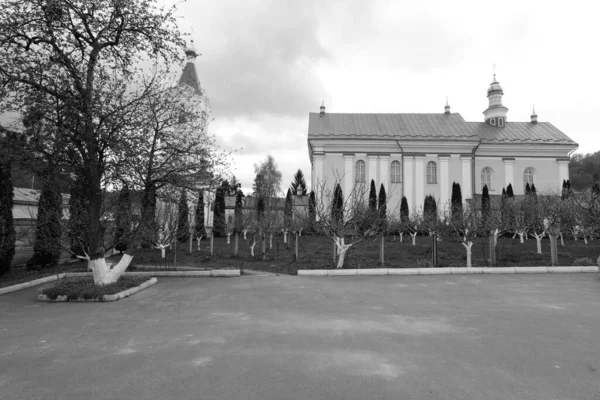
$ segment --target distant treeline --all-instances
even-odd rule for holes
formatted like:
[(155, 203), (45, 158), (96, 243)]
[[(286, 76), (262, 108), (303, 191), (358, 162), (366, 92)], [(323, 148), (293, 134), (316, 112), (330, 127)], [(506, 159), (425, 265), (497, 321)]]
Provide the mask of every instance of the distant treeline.
[(600, 151), (589, 154), (575, 154), (571, 157), (570, 168), (570, 179), (572, 187), (577, 190), (584, 189), (596, 183), (600, 183)]

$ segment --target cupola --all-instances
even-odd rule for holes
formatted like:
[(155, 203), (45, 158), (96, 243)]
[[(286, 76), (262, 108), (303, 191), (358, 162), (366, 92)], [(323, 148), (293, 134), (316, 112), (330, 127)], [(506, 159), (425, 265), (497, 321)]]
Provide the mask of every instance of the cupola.
[(489, 102), (488, 108), (483, 112), (484, 114), (485, 122), (490, 125), (500, 127), (504, 127), (506, 123), (506, 117), (508, 109), (502, 103), (503, 90), (496, 78), (496, 74), (494, 74), (493, 82), (492, 82), (487, 90), (487, 95)]
[(531, 115), (531, 123), (533, 124), (537, 124), (538, 121), (537, 118), (538, 117), (535, 111), (535, 106), (533, 106), (533, 111)]
[(450, 106), (448, 102), (448, 98), (446, 98), (446, 104), (444, 110), (445, 110), (445, 114), (450, 114), (450, 110), (451, 110)]
[(325, 111), (326, 109), (324, 105), (324, 101), (323, 101), (321, 106), (320, 107), (320, 115), (322, 118), (325, 114)]

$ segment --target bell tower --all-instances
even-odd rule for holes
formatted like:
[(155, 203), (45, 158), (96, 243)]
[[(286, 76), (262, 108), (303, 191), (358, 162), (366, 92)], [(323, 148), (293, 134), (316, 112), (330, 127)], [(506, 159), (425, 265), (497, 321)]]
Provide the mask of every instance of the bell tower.
[(504, 127), (506, 123), (506, 117), (508, 109), (502, 103), (503, 90), (496, 78), (496, 74), (494, 73), (493, 81), (487, 91), (487, 95), (489, 102), (489, 106), (484, 112), (485, 123), (493, 126)]

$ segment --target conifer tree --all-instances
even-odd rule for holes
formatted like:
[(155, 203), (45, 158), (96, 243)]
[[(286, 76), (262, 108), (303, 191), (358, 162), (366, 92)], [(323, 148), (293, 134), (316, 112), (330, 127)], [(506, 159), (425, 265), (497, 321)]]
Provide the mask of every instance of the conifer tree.
[(257, 218), (259, 222), (260, 223), (261, 223), (264, 217), (265, 207), (264, 201), (262, 197), (261, 196), (258, 200), (257, 205)]
[(187, 242), (189, 239), (189, 207), (187, 201), (187, 197), (186, 190), (182, 190), (182, 192), (179, 200), (178, 209), (177, 234), (177, 238), (179, 242)]
[(451, 215), (453, 220), (455, 221), (459, 220), (462, 216), (463, 207), (462, 204), (462, 197), (460, 185), (459, 183), (453, 182), (452, 188), (451, 205)]
[(239, 233), (240, 228), (244, 226), (243, 217), (243, 199), (244, 195), (242, 191), (243, 190), (238, 190), (236, 196), (235, 208), (234, 213), (235, 223), (236, 229), (235, 227), (235, 232)]
[(132, 220), (131, 199), (128, 185), (124, 182), (121, 191), (117, 200), (117, 207), (115, 219), (115, 234), (114, 236), (115, 244), (114, 248), (121, 253), (127, 250), (130, 243), (131, 224)]
[(508, 198), (512, 198), (514, 197), (514, 193), (513, 189), (512, 184), (509, 183), (509, 184), (506, 189), (507, 197)]
[(371, 180), (370, 186), (369, 201), (369, 207), (371, 211), (376, 211), (377, 209), (377, 196), (375, 184), (374, 180)]
[(408, 223), (409, 219), (409, 208), (408, 204), (407, 199), (404, 195), (401, 200), (400, 213), (401, 221), (403, 224)]
[(531, 193), (531, 187), (528, 182), (527, 184), (526, 182), (525, 190), (525, 194), (527, 195)]
[(561, 195), (561, 199), (563, 199), (563, 200), (567, 198), (567, 185), (566, 180), (563, 180), (562, 184)]
[(284, 213), (284, 221), (286, 226), (289, 226), (292, 220), (293, 207), (292, 198), (292, 190), (288, 189), (285, 200)]
[(311, 225), (315, 223), (316, 219), (316, 200), (314, 191), (311, 190), (309, 197), (309, 204), (308, 209), (309, 217), (309, 221)]
[(535, 185), (533, 182), (530, 189), (531, 189), (531, 194), (537, 196), (537, 192), (535, 186)]
[(206, 237), (206, 232), (204, 218), (204, 206), (205, 208), (204, 199), (204, 195), (202, 191), (200, 191), (195, 214), (195, 220), (194, 229), (196, 238), (202, 237)]
[(10, 164), (0, 159), (0, 276), (10, 272), (11, 266), (15, 251), (15, 247), (16, 233), (14, 228), (13, 211), (13, 186), (11, 176), (11, 171)]
[(225, 194), (222, 186), (216, 189), (214, 211), (213, 231), (215, 236), (226, 235), (225, 213)]
[(380, 217), (380, 218), (384, 219), (386, 218), (387, 204), (387, 195), (383, 184), (381, 184), (378, 199), (378, 209)]
[(482, 203), (481, 207), (482, 211), (482, 215), (484, 223), (489, 220), (488, 219), (490, 210), (490, 200), (489, 191), (486, 183), (483, 188), (482, 193)]
[(294, 176), (294, 179), (291, 185), (292, 196), (297, 194), (297, 189), (299, 186), (302, 190), (302, 195), (307, 195), (307, 189), (305, 179), (303, 173), (301, 169), (298, 169), (298, 170)]
[(333, 221), (332, 221), (334, 225), (343, 222), (343, 210), (344, 204), (343, 193), (340, 184), (338, 183), (335, 188), (333, 201), (332, 208), (332, 217)]
[(61, 229), (62, 207), (62, 196), (58, 189), (59, 185), (52, 179), (51, 173), (44, 185), (39, 198), (36, 225), (36, 233), (32, 258), (27, 263), (27, 267), (32, 268), (35, 266), (48, 267), (58, 263), (61, 251), (62, 227)]

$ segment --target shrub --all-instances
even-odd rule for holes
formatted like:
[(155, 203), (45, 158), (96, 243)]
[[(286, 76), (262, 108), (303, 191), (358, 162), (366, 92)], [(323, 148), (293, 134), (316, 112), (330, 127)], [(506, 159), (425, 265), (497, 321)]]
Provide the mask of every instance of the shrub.
[(136, 277), (122, 276), (118, 281), (112, 284), (103, 286), (96, 286), (91, 277), (79, 278), (67, 278), (61, 280), (55, 285), (42, 291), (43, 294), (54, 300), (59, 296), (67, 296), (67, 301), (81, 298), (86, 299), (91, 299), (100, 298), (105, 295), (115, 294), (133, 287), (139, 286), (142, 283), (150, 279), (149, 277)]
[(466, 267), (466, 263), (461, 261), (456, 260), (452, 260), (448, 265), (448, 267), (453, 268), (462, 268)]
[(433, 266), (430, 260), (424, 259), (418, 259), (420, 260), (416, 260), (414, 267), (415, 268), (433, 268)]
[(588, 257), (584, 257), (582, 258), (578, 258), (573, 261), (572, 265), (575, 266), (594, 266), (596, 265), (592, 259)]

